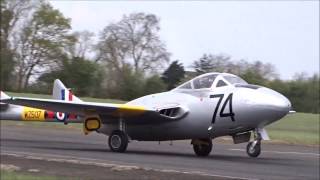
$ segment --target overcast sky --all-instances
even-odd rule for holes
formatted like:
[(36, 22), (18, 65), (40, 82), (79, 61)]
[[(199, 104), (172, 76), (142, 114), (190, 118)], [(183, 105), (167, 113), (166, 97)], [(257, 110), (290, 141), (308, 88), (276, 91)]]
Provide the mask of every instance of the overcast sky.
[(88, 30), (97, 34), (107, 25), (111, 22), (118, 22), (124, 14), (129, 14), (135, 12), (141, 12), (152, 13), (158, 16), (161, 20), (160, 24), (161, 28), (160, 33), (161, 39), (166, 43), (168, 51), (172, 53), (172, 60), (180, 59), (185, 66), (189, 66), (193, 61), (198, 59), (205, 53), (221, 54), (221, 53), (230, 55), (234, 59), (245, 59), (249, 61), (260, 60), (264, 62), (274, 64), (282, 79), (289, 79), (297, 72), (306, 72), (310, 75), (316, 72), (319, 73), (319, 1), (284, 1), (276, 2), (230, 1), (226, 2), (220, 1), (211, 2), (207, 1), (198, 1), (190, 2), (176, 1), (172, 2), (164, 1), (136, 1), (132, 2), (124, 1), (51, 1), (51, 4), (58, 9), (67, 17), (72, 19), (72, 24), (73, 30), (79, 31), (84, 30)]

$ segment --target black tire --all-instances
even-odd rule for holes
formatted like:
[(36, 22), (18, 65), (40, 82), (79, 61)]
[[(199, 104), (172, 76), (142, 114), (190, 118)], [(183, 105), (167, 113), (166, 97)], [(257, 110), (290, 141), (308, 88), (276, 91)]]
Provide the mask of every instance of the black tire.
[(212, 140), (210, 139), (201, 139), (201, 141), (204, 141), (208, 144), (193, 144), (193, 148), (196, 155), (199, 156), (204, 157), (209, 155), (212, 149)]
[(126, 151), (128, 144), (128, 137), (123, 131), (117, 130), (112, 132), (108, 139), (108, 144), (111, 150), (111, 151), (115, 152), (119, 152), (121, 153)]
[(258, 157), (260, 155), (261, 151), (261, 143), (258, 142), (252, 149), (251, 146), (253, 142), (249, 142), (247, 146), (247, 150), (246, 148), (248, 156), (253, 157)]

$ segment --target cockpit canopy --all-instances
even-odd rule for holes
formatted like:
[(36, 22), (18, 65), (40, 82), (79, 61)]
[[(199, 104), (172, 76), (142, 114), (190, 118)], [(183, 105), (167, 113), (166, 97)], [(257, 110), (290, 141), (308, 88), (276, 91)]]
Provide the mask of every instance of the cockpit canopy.
[(235, 75), (226, 73), (208, 73), (199, 76), (183, 84), (176, 88), (177, 89), (207, 89), (216, 87), (220, 87), (238, 84), (248, 84), (248, 83), (239, 77)]

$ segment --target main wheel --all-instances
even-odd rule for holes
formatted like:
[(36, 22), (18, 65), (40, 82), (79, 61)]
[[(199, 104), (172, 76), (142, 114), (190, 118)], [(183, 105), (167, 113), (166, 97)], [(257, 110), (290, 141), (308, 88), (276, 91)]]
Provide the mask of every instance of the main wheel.
[(194, 151), (197, 156), (203, 156), (201, 157), (207, 156), (209, 155), (212, 149), (212, 140), (210, 139), (200, 139), (199, 142), (201, 143), (193, 143), (193, 147)]
[(114, 130), (109, 137), (108, 142), (108, 144), (110, 148), (113, 152), (125, 152), (127, 148), (128, 144), (128, 136), (124, 132), (119, 130)]
[(256, 145), (252, 147), (253, 142), (249, 142), (247, 146), (247, 154), (251, 157), (258, 157), (260, 155), (261, 151), (261, 144), (260, 142), (256, 143)]

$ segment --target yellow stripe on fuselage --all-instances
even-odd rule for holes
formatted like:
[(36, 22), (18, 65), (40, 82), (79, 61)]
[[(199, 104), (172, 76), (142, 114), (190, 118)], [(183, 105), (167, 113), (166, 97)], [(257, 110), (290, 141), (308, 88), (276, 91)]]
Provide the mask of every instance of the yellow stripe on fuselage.
[(44, 121), (45, 119), (45, 110), (33, 108), (25, 107), (23, 107), (23, 111), (21, 115), (22, 120), (29, 121)]

